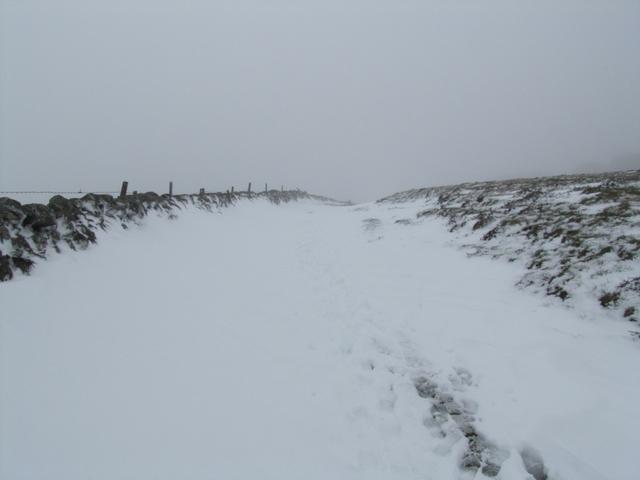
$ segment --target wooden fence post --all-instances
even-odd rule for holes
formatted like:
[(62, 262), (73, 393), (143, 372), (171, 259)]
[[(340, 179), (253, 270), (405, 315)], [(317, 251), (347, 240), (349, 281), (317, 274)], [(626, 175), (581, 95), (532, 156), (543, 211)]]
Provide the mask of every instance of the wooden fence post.
[(248, 184), (248, 190), (247, 188), (248, 193), (251, 193), (251, 188), (252, 184), (250, 181)]
[(205, 189), (204, 188), (200, 188), (199, 194), (200, 196), (204, 196), (205, 192)]
[(233, 195), (234, 191), (234, 186), (232, 186), (231, 188), (231, 192)]
[(120, 198), (124, 198), (125, 197), (127, 193), (128, 183), (127, 181), (123, 181), (122, 184), (120, 194)]
[(268, 186), (266, 182), (265, 184), (265, 193), (269, 192), (268, 191)]
[(172, 197), (173, 195), (173, 183), (171, 180), (169, 183), (169, 196)]

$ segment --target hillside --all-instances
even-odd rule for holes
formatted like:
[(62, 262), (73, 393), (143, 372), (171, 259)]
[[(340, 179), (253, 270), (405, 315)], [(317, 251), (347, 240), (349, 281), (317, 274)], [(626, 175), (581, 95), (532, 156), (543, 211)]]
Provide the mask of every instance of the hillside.
[(435, 217), (444, 219), (450, 232), (454, 233), (456, 241), (470, 256), (485, 255), (523, 265), (523, 274), (518, 282), (520, 286), (559, 298), (574, 306), (589, 310), (595, 302), (634, 322), (639, 319), (640, 299), (640, 170), (607, 174), (564, 176), (477, 183), (410, 190), (380, 200), (381, 204), (418, 202), (417, 219)]

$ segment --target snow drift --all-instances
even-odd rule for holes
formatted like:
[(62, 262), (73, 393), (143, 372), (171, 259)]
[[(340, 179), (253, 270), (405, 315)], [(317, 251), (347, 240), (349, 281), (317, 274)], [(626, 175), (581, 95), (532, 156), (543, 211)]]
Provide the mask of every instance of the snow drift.
[(309, 198), (332, 202), (331, 200), (299, 191), (271, 191), (257, 193), (243, 192), (210, 193), (195, 195), (161, 195), (151, 192), (115, 198), (110, 195), (88, 194), (80, 198), (69, 199), (58, 195), (51, 198), (48, 204), (22, 204), (10, 198), (0, 198), (0, 282), (12, 279), (16, 270), (28, 274), (38, 260), (45, 259), (52, 250), (60, 254), (61, 248), (84, 249), (96, 242), (96, 230), (106, 230), (115, 224), (126, 229), (131, 223), (138, 223), (151, 212), (173, 219), (178, 211), (190, 207), (211, 211), (230, 206), (243, 199), (252, 200), (265, 198), (275, 204)]

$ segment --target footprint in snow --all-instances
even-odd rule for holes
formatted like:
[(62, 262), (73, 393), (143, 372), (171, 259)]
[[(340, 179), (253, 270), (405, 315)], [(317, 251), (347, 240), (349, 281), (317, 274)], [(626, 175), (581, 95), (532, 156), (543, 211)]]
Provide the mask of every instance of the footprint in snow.
[[(473, 402), (458, 402), (452, 394), (448, 392), (446, 386), (437, 383), (432, 379), (426, 376), (419, 376), (414, 381), (414, 385), (419, 396), (431, 401), (430, 410), (424, 421), (425, 426), (435, 435), (445, 440), (437, 449), (439, 453), (448, 453), (458, 441), (464, 437), (467, 443), (467, 447), (460, 461), (460, 466), (462, 470), (475, 473), (479, 471), (486, 477), (495, 477), (499, 473), (503, 462), (508, 458), (508, 452), (504, 449), (500, 448), (479, 432), (475, 426), (477, 407)], [(463, 370), (461, 382), (471, 382), (470, 372)]]
[[(382, 224), (381, 220), (377, 218), (367, 218), (362, 221), (363, 225), (363, 229), (367, 232), (371, 233), (375, 233), (379, 229)], [(370, 241), (380, 240), (383, 238), (381, 235), (378, 235)]]

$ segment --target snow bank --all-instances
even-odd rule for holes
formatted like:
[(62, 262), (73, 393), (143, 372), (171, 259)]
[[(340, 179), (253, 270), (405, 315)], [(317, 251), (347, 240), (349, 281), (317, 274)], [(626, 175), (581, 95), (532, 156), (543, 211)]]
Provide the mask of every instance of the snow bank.
[(413, 219), (433, 216), (444, 219), (457, 244), (463, 246), (470, 255), (485, 255), (519, 263), (525, 271), (517, 282), (521, 286), (555, 297), (582, 311), (590, 311), (598, 304), (636, 323), (640, 316), (640, 170), (596, 175), (579, 175), (477, 183), (413, 190), (396, 194), (381, 200), (383, 204), (417, 202)]
[(211, 193), (199, 195), (158, 195), (152, 192), (117, 198), (107, 195), (88, 194), (80, 198), (65, 198), (61, 196), (53, 196), (47, 205), (39, 204), (22, 204), (10, 198), (0, 198), (0, 282), (12, 279), (15, 271), (29, 273), (37, 261), (46, 258), (52, 250), (59, 253), (65, 247), (73, 250), (84, 249), (96, 241), (96, 232), (118, 225), (126, 229), (132, 224), (137, 224), (145, 217), (152, 213), (174, 219), (177, 212), (190, 206), (210, 211), (230, 206), (241, 200), (266, 199), (274, 204), (311, 198), (326, 202), (337, 202), (300, 191), (272, 191), (256, 193), (244, 192)]

